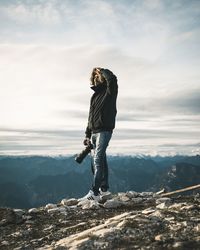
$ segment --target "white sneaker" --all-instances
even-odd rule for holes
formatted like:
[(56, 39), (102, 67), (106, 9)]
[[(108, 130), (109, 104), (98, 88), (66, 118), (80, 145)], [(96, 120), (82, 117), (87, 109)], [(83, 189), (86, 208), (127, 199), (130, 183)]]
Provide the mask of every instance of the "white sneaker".
[(95, 196), (93, 191), (91, 190), (90, 190), (87, 195), (82, 198), (79, 199), (79, 201), (88, 200), (93, 200), (99, 202), (100, 200), (100, 195)]
[(112, 195), (111, 192), (107, 191), (104, 192), (100, 189), (99, 188), (100, 194), (100, 198), (103, 199), (107, 199), (111, 198)]

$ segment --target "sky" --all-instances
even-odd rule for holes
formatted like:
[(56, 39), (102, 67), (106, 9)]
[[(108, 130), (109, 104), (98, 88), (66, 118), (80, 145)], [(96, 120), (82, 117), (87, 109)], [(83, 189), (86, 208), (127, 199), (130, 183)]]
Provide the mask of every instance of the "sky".
[(109, 145), (108, 154), (125, 154), (132, 155), (139, 154), (150, 155), (199, 154), (200, 142), (200, 0), (194, 0), (47, 0), (0, 0), (0, 135), (0, 155), (25, 155), (29, 154), (52, 155), (63, 155), (79, 153), (84, 147), (82, 143), (85, 136), (85, 130), (87, 123), (90, 98), (93, 93), (91, 89), (89, 80), (91, 72), (94, 67), (108, 68), (117, 76), (119, 88), (116, 127)]

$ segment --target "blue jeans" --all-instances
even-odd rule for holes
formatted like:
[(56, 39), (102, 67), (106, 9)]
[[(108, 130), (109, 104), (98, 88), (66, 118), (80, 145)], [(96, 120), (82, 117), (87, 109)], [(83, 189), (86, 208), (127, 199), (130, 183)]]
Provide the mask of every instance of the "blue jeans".
[(108, 167), (106, 154), (106, 150), (108, 146), (110, 140), (112, 136), (112, 132), (110, 131), (104, 131), (97, 133), (93, 133), (91, 137), (91, 142), (93, 146), (92, 155), (91, 153), (92, 159), (92, 164), (93, 180), (92, 189), (95, 195), (99, 195), (99, 189), (100, 187), (102, 191), (107, 191), (109, 187), (108, 180)]

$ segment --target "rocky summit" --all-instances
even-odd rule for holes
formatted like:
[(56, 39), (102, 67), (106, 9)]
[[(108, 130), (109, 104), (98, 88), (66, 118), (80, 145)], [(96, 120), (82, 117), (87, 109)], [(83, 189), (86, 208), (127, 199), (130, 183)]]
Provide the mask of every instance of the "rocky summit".
[(143, 250), (148, 249), (179, 249), (183, 250), (194, 249), (200, 249), (200, 197), (198, 193), (186, 196), (163, 197), (162, 195), (150, 192), (145, 192), (141, 193), (132, 191), (128, 192), (113, 194), (103, 198), (100, 203), (92, 201), (80, 201), (76, 199), (63, 199), (59, 204), (48, 204), (42, 207), (27, 209), (22, 209), (0, 208), (0, 249), (10, 250), (53, 249), (78, 249), (82, 250), (87, 249), (139, 249)]

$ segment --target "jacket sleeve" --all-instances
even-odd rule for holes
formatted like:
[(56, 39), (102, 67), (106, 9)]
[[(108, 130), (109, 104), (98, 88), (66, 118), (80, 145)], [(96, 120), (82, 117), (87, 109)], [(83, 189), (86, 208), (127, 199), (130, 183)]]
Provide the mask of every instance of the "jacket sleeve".
[(88, 125), (85, 132), (85, 137), (90, 139), (91, 137), (91, 128), (90, 130)]
[(110, 95), (116, 95), (118, 91), (117, 78), (110, 70), (106, 69), (101, 69), (101, 72), (103, 76), (106, 80), (107, 86), (107, 90)]

